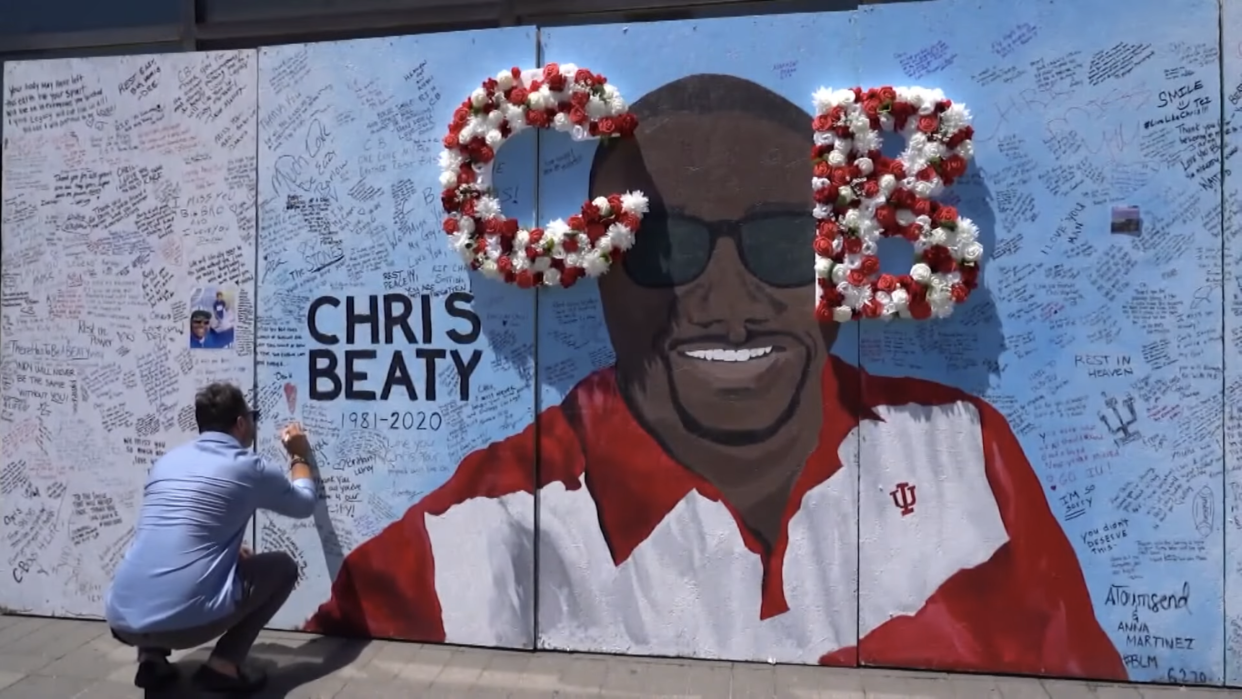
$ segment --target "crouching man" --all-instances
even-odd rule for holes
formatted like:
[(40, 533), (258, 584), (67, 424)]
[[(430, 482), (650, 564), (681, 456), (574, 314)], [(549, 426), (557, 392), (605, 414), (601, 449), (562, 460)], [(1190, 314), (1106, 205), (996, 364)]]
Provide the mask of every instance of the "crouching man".
[(250, 410), (240, 389), (228, 383), (212, 383), (197, 393), (194, 406), (200, 437), (167, 453), (154, 464), (146, 481), (140, 515), (133, 540), (107, 593), (105, 616), (117, 640), (137, 648), (139, 665), (134, 684), (141, 688), (158, 689), (175, 682), (178, 670), (168, 660), (171, 651), (195, 647), (220, 637), (210, 657), (194, 677), (195, 684), (210, 692), (251, 693), (263, 687), (266, 677), (241, 667), (258, 635), (290, 595), (298, 580), (298, 565), (288, 553), (276, 551), (253, 554), (241, 545), (248, 523), (259, 508), (298, 519), (311, 517), (318, 497), (309, 462), (311, 448), (299, 425), (286, 427), (281, 436), (290, 461), (287, 475), (252, 451), (258, 414)]

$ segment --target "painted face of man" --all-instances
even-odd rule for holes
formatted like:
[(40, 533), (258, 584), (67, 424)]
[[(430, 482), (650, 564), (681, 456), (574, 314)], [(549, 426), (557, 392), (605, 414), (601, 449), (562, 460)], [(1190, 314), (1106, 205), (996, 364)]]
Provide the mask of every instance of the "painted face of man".
[[(636, 139), (608, 146), (612, 151), (596, 158), (591, 196), (642, 188), (651, 198), (652, 208), (622, 266), (601, 278), (600, 289), (605, 316), (616, 352), (619, 381), (639, 419), (655, 432), (680, 430), (725, 446), (759, 443), (787, 428), (801, 400), (819, 400), (818, 379), (837, 328), (820, 324), (814, 318), (814, 276), (811, 252), (816, 223), (810, 213), (809, 117), (725, 109), (664, 111), (656, 104), (647, 106)], [(680, 82), (719, 81), (722, 76), (693, 76)], [(710, 87), (689, 85), (711, 102)], [(771, 99), (793, 106), (769, 92)]]

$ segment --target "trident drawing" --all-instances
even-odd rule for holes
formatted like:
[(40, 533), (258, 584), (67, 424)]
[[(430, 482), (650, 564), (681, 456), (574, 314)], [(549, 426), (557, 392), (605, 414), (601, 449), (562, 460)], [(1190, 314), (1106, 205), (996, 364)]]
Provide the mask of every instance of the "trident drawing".
[(1131, 433), (1131, 427), (1137, 423), (1137, 416), (1133, 396), (1127, 395), (1121, 404), (1128, 416), (1124, 418), (1118, 406), (1118, 398), (1102, 394), (1105, 398), (1105, 408), (1111, 411), (1117, 423), (1116, 427), (1110, 423), (1109, 416), (1102, 411), (1098, 414), (1101, 421), (1109, 432), (1114, 436), (1115, 443), (1119, 446), (1129, 443), (1140, 437), (1137, 431)]

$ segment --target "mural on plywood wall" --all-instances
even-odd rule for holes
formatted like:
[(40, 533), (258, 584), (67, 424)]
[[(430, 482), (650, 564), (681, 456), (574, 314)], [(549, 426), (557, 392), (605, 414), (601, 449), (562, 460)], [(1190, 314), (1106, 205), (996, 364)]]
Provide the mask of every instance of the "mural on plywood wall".
[[(539, 413), (509, 432), (484, 419), (462, 430), (479, 449), (447, 443), (431, 456), (457, 464), (391, 524), (348, 552), (305, 627), (317, 631), (493, 645), (524, 645), (587, 651), (846, 665), (863, 664), (1139, 680), (1221, 682), (1222, 669), (1220, 473), (1200, 466), (1221, 459), (1219, 433), (1208, 418), (1220, 403), (1219, 287), (1202, 281), (1219, 274), (1220, 239), (1194, 233), (1220, 227), (1219, 182), (1188, 182), (1175, 154), (1182, 132), (1219, 128), (1213, 32), (1217, 5), (1198, 1), (1180, 10), (1185, 29), (1147, 21), (1165, 9), (1148, 2), (1117, 16), (1106, 4), (1043, 2), (993, 9), (958, 1), (872, 8), (853, 13), (548, 29), (540, 32), (544, 61), (597, 70), (634, 102), (635, 138), (600, 144), (548, 131), (538, 132), (538, 221), (567, 217), (587, 198), (641, 190), (649, 201), (632, 249), (607, 255), (608, 273), (563, 289), (543, 267), (506, 269), (483, 249), (466, 250), (483, 269), (470, 283), (500, 299), (529, 298), (540, 281), (535, 328)], [(868, 200), (863, 166), (838, 183), (831, 168), (847, 166), (816, 147), (846, 136), (812, 122), (842, 99), (813, 94), (856, 86), (918, 85), (974, 112), (973, 165), (961, 172), (961, 140), (912, 161), (900, 188), (922, 198), (933, 179), (956, 179), (936, 200), (957, 214), (906, 204), (929, 221), (875, 212), (889, 234), (911, 225), (924, 269), (910, 267), (910, 243), (844, 217), (861, 233), (825, 230), (822, 222), (852, 207), (816, 191), (856, 184)], [(1089, 36), (1074, 31), (1085, 12), (1112, 22)], [(524, 243), (555, 254), (568, 232)], [(890, 136), (882, 152), (895, 159), (905, 145)], [(513, 256), (499, 229), (487, 244)], [(466, 211), (482, 225), (495, 207)], [(934, 232), (959, 214), (974, 222)], [(515, 168), (497, 152), (496, 174)], [(411, 247), (452, 244), (420, 237)], [(479, 77), (506, 67), (479, 65)]]

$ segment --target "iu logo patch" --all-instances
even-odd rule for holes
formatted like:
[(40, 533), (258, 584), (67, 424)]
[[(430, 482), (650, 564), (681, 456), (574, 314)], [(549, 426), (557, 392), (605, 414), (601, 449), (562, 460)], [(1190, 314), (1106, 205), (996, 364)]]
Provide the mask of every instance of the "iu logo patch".
[(903, 517), (913, 513), (917, 502), (916, 491), (916, 486), (903, 482), (897, 484), (894, 490), (889, 493), (895, 506), (899, 508)]

